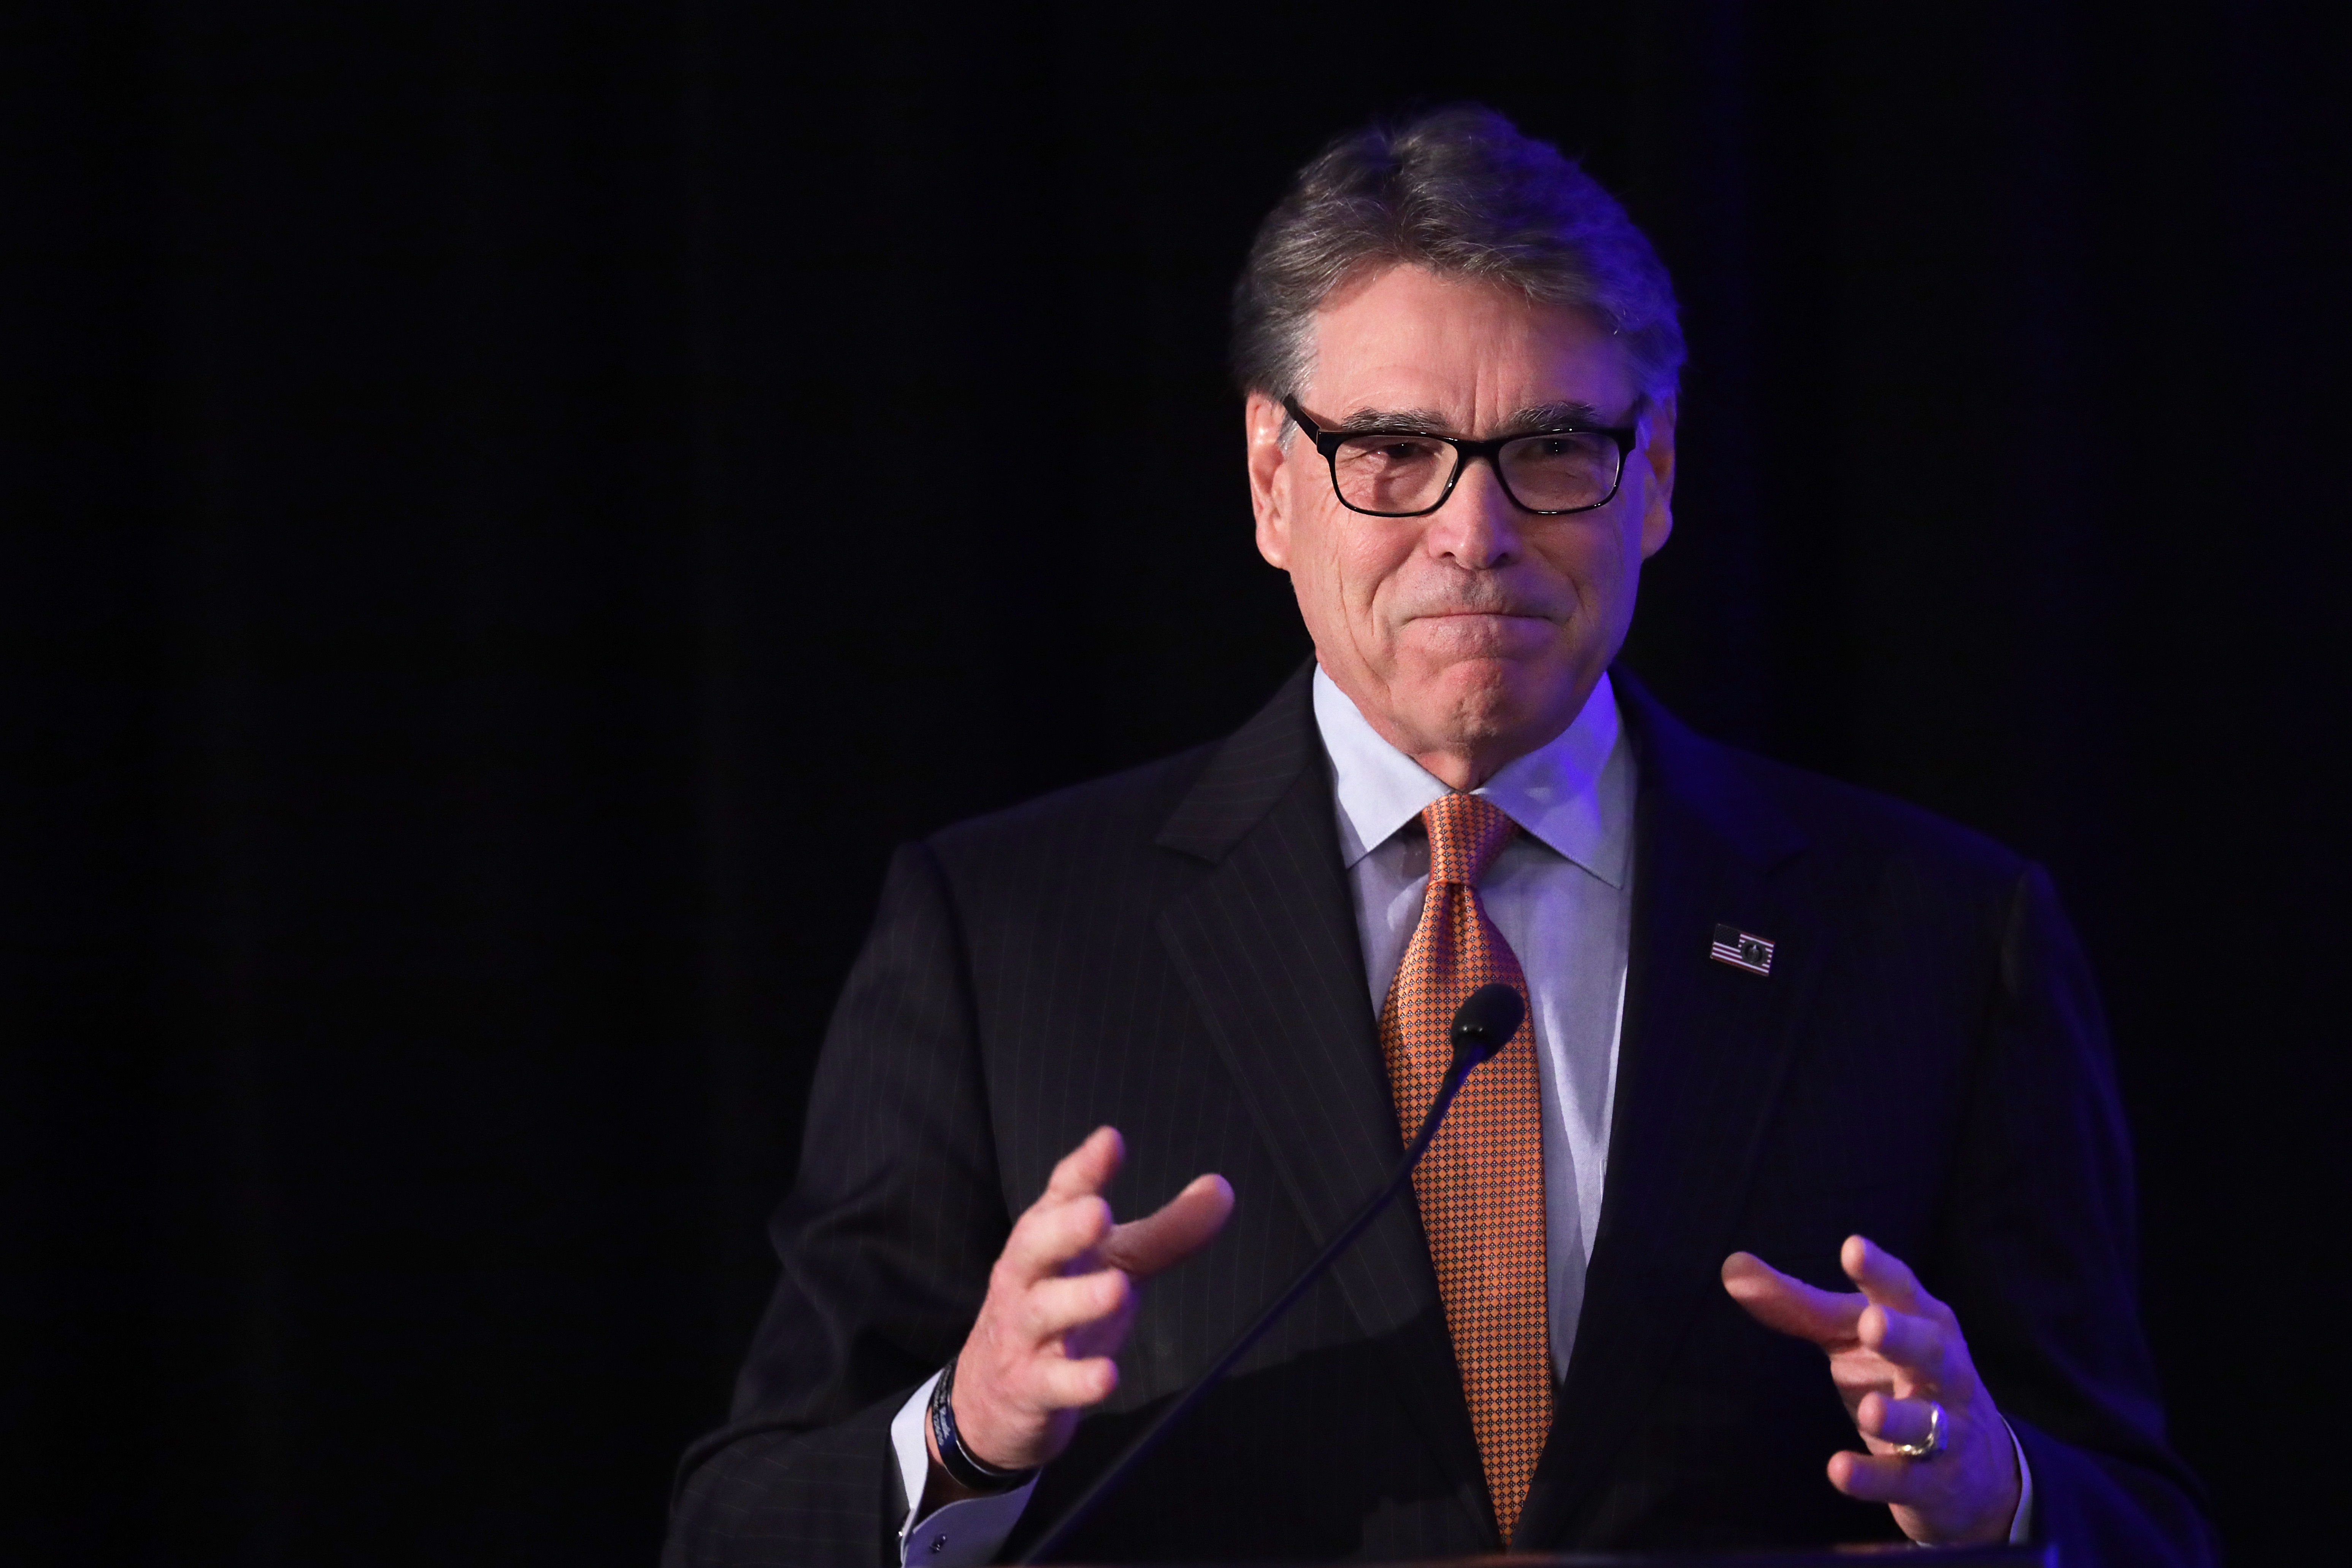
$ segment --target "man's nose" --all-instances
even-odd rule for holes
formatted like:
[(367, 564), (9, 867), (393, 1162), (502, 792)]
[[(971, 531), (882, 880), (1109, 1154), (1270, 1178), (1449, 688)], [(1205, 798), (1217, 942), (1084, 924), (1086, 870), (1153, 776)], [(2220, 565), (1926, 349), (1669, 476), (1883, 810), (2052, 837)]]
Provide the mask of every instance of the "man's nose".
[(1479, 459), (1468, 462), (1444, 505), (1433, 514), (1426, 540), (1429, 548), (1471, 570), (1487, 570), (1515, 562), (1521, 549), (1522, 514), (1504, 489), (1490, 460)]

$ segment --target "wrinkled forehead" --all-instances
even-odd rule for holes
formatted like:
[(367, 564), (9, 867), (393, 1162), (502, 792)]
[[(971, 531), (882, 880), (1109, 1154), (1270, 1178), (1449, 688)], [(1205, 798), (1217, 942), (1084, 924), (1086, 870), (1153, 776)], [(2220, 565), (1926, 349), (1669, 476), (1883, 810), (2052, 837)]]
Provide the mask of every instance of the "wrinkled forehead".
[(1373, 412), (1412, 413), (1467, 430), (1495, 426), (1518, 411), (1539, 407), (1580, 407), (1614, 420), (1636, 405), (1637, 376), (1626, 347), (1593, 312), (1575, 305), (1535, 301), (1507, 284), (1440, 274), (1400, 264), (1352, 278), (1329, 294), (1313, 319), (1302, 379), (1303, 403), (1320, 418), (1348, 421)]

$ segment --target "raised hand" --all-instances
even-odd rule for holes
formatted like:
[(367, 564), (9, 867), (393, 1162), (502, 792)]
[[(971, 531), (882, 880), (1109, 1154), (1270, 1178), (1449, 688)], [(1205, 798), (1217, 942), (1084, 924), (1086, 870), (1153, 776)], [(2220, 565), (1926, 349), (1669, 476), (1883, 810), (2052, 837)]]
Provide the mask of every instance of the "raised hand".
[[(959, 1436), (973, 1456), (997, 1468), (1017, 1469), (1049, 1462), (1067, 1447), (1083, 1409), (1101, 1401), (1118, 1386), (1118, 1353), (1134, 1320), (1138, 1283), (1192, 1255), (1218, 1234), (1234, 1207), (1232, 1189), (1221, 1175), (1200, 1175), (1152, 1215), (1117, 1225), (1102, 1194), (1121, 1165), (1124, 1143), (1115, 1128), (1099, 1128), (1055, 1166), (1044, 1194), (1019, 1217), (992, 1273), (988, 1293), (957, 1363), (951, 1402)], [(934, 1447), (929, 1507), (961, 1494), (940, 1465)]]
[[(1955, 1314), (1926, 1291), (1902, 1261), (1857, 1235), (1846, 1238), (1840, 1264), (1860, 1289), (1853, 1294), (1822, 1290), (1781, 1273), (1748, 1253), (1734, 1253), (1722, 1267), (1723, 1284), (1732, 1298), (1766, 1327), (1815, 1342), (1829, 1357), (1831, 1374), (1869, 1451), (1834, 1454), (1827, 1466), (1830, 1481), (1849, 1497), (1888, 1504), (1899, 1527), (1915, 1542), (1943, 1544), (1986, 1543), (2005, 1541), (2018, 1507), (2021, 1486), (2012, 1438), (1975, 1370)], [(1940, 1448), (1930, 1456), (1908, 1458), (1895, 1449), (1929, 1441), (1937, 1405), (1944, 1412)]]

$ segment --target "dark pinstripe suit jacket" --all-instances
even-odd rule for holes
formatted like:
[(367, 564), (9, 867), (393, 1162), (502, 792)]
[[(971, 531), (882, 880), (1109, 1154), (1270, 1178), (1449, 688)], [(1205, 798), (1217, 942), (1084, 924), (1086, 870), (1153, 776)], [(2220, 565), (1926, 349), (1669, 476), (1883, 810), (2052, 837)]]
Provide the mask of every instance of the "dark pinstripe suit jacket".
[[(1815, 1281), (1838, 1286), (1837, 1246), (1861, 1230), (1906, 1258), (1959, 1316), (1985, 1379), (2031, 1458), (2040, 1526), (2080, 1563), (2200, 1563), (2210, 1556), (2191, 1482), (2168, 1450), (2134, 1303), (2133, 1202), (2127, 1151), (2093, 984), (2042, 873), (2003, 849), (1913, 809), (1703, 741), (1618, 677), (1640, 765), (1633, 941), (1608, 1183), (1578, 1339), (1515, 1546), (1557, 1548), (1824, 1542), (1890, 1534), (1886, 1511), (1841, 1499), (1822, 1468), (1853, 1436), (1817, 1350), (1756, 1327), (1719, 1289), (1720, 1260), (1742, 1247)], [(1007, 1229), (1063, 1152), (1104, 1121), (1128, 1136), (1117, 1208), (1142, 1213), (1205, 1169), (1227, 1174), (1240, 1201), (1228, 1231), (1208, 1252), (1149, 1286), (1115, 1395), (1044, 1479), (1006, 1552), (1017, 1553), (1159, 1403), (1185, 1384), (1381, 1178), (1400, 1146), (1336, 836), (1331, 786), (1302, 674), (1228, 742), (950, 829), (900, 852), (823, 1051), (799, 1178), (773, 1224), (783, 1275), (741, 1376), (731, 1422), (688, 1452), (676, 1498), (667, 1561), (679, 1565), (894, 1562), (900, 1500), (886, 1428), (908, 1393), (962, 1342)], [(1076, 1560), (1404, 1557), (1495, 1551), (1498, 1542), (1418, 1219), (1395, 1208), (1092, 1521), (1069, 1552)], [(1779, 942), (1769, 978), (1708, 960), (1717, 921)]]

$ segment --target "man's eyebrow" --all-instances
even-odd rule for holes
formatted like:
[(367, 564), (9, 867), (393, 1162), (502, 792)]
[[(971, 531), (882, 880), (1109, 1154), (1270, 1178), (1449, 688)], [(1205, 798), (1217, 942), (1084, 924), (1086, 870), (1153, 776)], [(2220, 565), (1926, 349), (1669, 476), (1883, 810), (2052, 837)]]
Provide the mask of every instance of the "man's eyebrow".
[[(1526, 405), (1515, 411), (1494, 435), (1512, 435), (1568, 426), (1596, 428), (1604, 423), (1596, 406), (1576, 400)], [(1346, 434), (1404, 431), (1450, 433), (1445, 416), (1434, 410), (1365, 408), (1351, 413), (1332, 428)]]
[(1365, 408), (1352, 412), (1333, 427), (1339, 431), (1350, 434), (1375, 432), (1413, 431), (1437, 433), (1445, 430), (1446, 421), (1443, 415), (1429, 409), (1387, 409)]
[(1604, 422), (1597, 407), (1588, 403), (1570, 401), (1525, 406), (1514, 412), (1506, 424), (1505, 432), (1524, 432), (1571, 426), (1589, 429), (1601, 426)]

